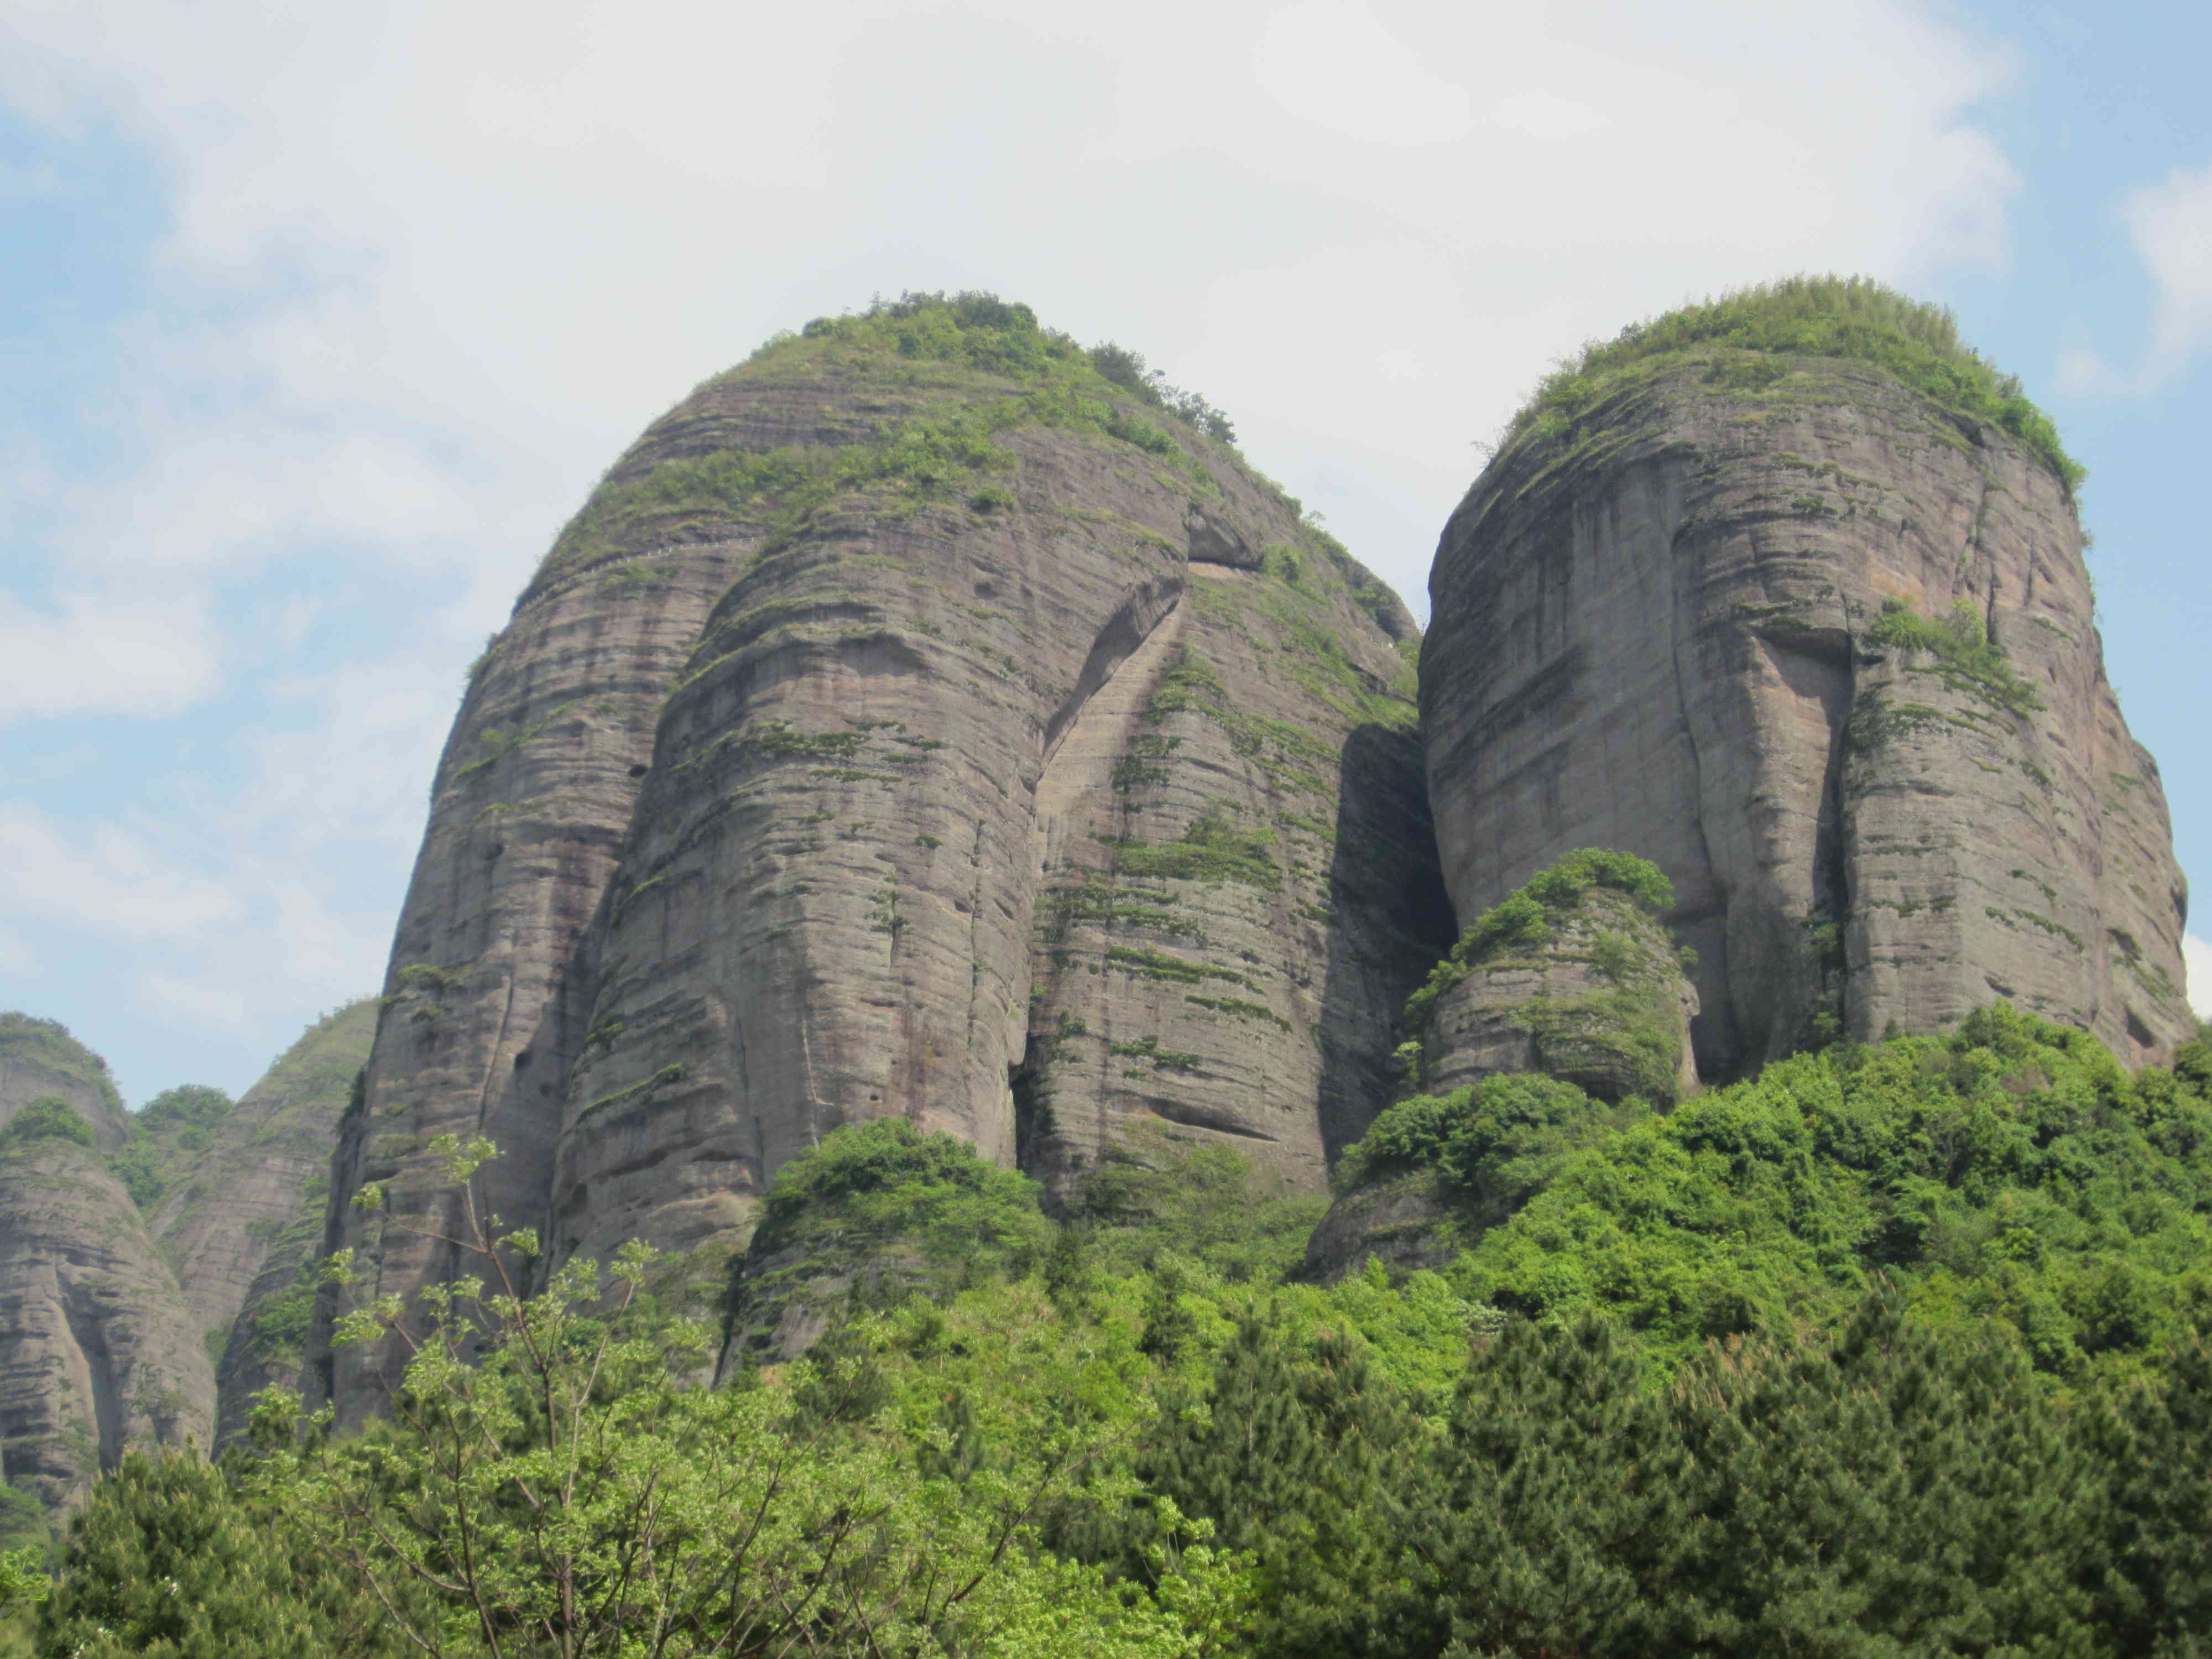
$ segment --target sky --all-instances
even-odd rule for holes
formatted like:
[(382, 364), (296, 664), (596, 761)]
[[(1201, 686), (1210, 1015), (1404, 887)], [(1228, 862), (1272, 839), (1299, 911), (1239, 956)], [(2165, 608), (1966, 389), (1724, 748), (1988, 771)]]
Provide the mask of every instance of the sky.
[[(233, 0), (0, 0), (0, 1005), (60, 1019), (109, 1059), (131, 1104), (185, 1080), (241, 1090), (319, 1012), (377, 988), (463, 673), (561, 524), (648, 419), (774, 332), (908, 289), (988, 288), (1085, 342), (1118, 340), (1231, 414), (1248, 457), (1287, 485), (1422, 613), (1434, 539), (1502, 424), (1547, 368), (1583, 343), (1690, 299), (1802, 270), (1868, 273), (1955, 308), (1966, 338), (2027, 384), (2092, 474), (2082, 495), (2108, 666), (2135, 733), (2160, 761), (2185, 870), (2212, 885), (2212, 764), (2202, 738), (2212, 623), (2195, 469), (2212, 426), (2212, 9), (2158, 3), (1936, 6), (1908, 0), (1480, 0), (1038, 5), (1035, 0), (812, 0), (811, 4), (359, 0), (343, 7)], [(2194, 995), (2212, 1007), (2212, 945), (2191, 944)]]

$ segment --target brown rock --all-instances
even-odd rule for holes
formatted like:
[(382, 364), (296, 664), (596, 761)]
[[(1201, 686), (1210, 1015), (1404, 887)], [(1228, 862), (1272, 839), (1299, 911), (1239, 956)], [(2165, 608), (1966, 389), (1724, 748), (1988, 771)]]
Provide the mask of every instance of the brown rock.
[(1937, 1029), (1997, 996), (2093, 1032), (2133, 1064), (2163, 1060), (2193, 1026), (2179, 989), (2185, 897), (2154, 763), (2128, 735), (2103, 668), (2073, 500), (2049, 462), (2008, 431), (1938, 406), (1873, 363), (1751, 354), (1711, 346), (1608, 379), (1574, 419), (1527, 422), (1455, 513), (1439, 547), (1421, 685), (1429, 777), (1446, 878), (1462, 915), (1484, 908), (1568, 846), (1620, 846), (1656, 861), (1677, 889), (1676, 930), (1698, 952), (1697, 1054), (1706, 1076), (1730, 1075), (1811, 1040)]
[(339, 1123), (369, 1053), (380, 1012), (377, 1000), (365, 999), (332, 1012), (309, 1028), (215, 1127), (208, 1144), (155, 1202), (148, 1225), (180, 1281), (191, 1322), (217, 1360), (216, 1436), (220, 1443), (241, 1432), (252, 1395), (271, 1385), (297, 1386), (305, 1355), (306, 1323), (313, 1297), (307, 1278), (324, 1233), (330, 1164)]
[(1372, 1260), (1379, 1260), (1394, 1277), (1444, 1267), (1470, 1242), (1462, 1225), (1461, 1206), (1440, 1194), (1434, 1172), (1423, 1170), (1359, 1185), (1337, 1197), (1310, 1238), (1299, 1277), (1314, 1283), (1334, 1285)]
[[(1395, 1010), (1436, 950), (1441, 909), (1411, 736), (1403, 608), (1233, 455), (1095, 374), (1079, 351), (1012, 308), (963, 300), (822, 325), (708, 385), (647, 431), (563, 535), (474, 682), (441, 770), (362, 1111), (343, 1127), (329, 1245), (353, 1247), (380, 1291), (406, 1292), (454, 1272), (453, 1207), (427, 1147), (437, 1133), (486, 1134), (502, 1147), (478, 1195), (512, 1222), (544, 1225), (549, 1263), (641, 1237), (662, 1248), (726, 1249), (745, 1237), (763, 1186), (781, 1162), (838, 1123), (896, 1114), (1060, 1180), (1135, 1119), (1234, 1146), (1311, 1187), (1382, 1098)], [(396, 1351), (341, 1355), (326, 1374), (347, 1417), (371, 1407)], [(364, 1181), (385, 1183), (385, 1211), (366, 1218), (344, 1200)]]

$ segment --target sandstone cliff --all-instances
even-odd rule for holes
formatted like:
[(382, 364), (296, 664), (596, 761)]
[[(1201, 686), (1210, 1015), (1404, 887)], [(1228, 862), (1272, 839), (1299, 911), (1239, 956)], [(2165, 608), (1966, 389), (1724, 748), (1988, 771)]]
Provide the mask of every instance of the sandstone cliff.
[(366, 999), (334, 1012), (309, 1028), (214, 1127), (206, 1145), (164, 1192), (148, 1218), (148, 1226), (176, 1272), (193, 1328), (217, 1360), (217, 1435), (225, 1440), (241, 1428), (252, 1395), (274, 1383), (297, 1383), (313, 1297), (308, 1269), (322, 1240), (331, 1157), (338, 1123), (369, 1052), (380, 1007), (374, 999)]
[(214, 1400), (213, 1369), (173, 1277), (126, 1193), (94, 1149), (55, 1135), (23, 1139), (0, 1135), (0, 1470), (9, 1485), (34, 1497), (57, 1519), (133, 1443), (208, 1443)]
[(1698, 954), (1697, 1057), (1708, 1077), (1732, 1074), (1811, 1041), (1936, 1029), (1996, 997), (2090, 1030), (2136, 1064), (2163, 1059), (2194, 1026), (2181, 993), (2185, 898), (2155, 763), (2130, 737), (2104, 672), (2068, 464), (2045, 421), (1950, 336), (1947, 318), (1863, 284), (1798, 282), (1662, 319), (1590, 353), (1549, 382), (1452, 517), (1438, 549), (1420, 684), (1427, 770), (1445, 877), (1462, 916), (1484, 909), (1567, 846), (1619, 846), (1654, 860), (1674, 883), (1677, 933)]
[(1542, 1073), (1572, 1084), (1595, 1098), (1614, 1103), (1633, 1096), (1661, 1107), (1671, 1106), (1698, 1086), (1690, 1029), (1698, 1002), (1679, 963), (1675, 946), (1655, 917), (1672, 906), (1672, 892), (1663, 876), (1644, 860), (1595, 848), (1571, 854), (1474, 921), (1408, 1006), (1407, 1024), (1418, 1045), (1415, 1082), (1424, 1092), (1441, 1094), (1503, 1073)]
[[(151, 1134), (124, 1112), (104, 1063), (53, 1022), (0, 1013), (0, 1475), (35, 1502), (41, 1521), (56, 1523), (131, 1443), (208, 1443), (219, 1411), (228, 1432), (237, 1431), (251, 1393), (299, 1376), (312, 1297), (302, 1272), (321, 1242), (329, 1156), (350, 1085), (366, 1059), (379, 1006), (368, 1000), (335, 1012), (311, 1029), (234, 1107), (216, 1090), (172, 1089), (153, 1104), (188, 1099), (195, 1117), (173, 1116)], [(21, 1108), (49, 1097), (64, 1100), (82, 1121)], [(149, 1195), (146, 1214), (117, 1172), (119, 1168)]]
[(1338, 1167), (1335, 1199), (1309, 1240), (1304, 1276), (1331, 1283), (1372, 1259), (1395, 1273), (1443, 1266), (1486, 1228), (1508, 1219), (1523, 1194), (1509, 1183), (1449, 1179), (1409, 1146), (1433, 1132), (1413, 1125), (1489, 1117), (1493, 1135), (1504, 1140), (1531, 1115), (1565, 1116), (1576, 1133), (1596, 1133), (1608, 1121), (1605, 1107), (1628, 1103), (1635, 1111), (1669, 1109), (1698, 1088), (1690, 1027), (1698, 1005), (1670, 936), (1657, 920), (1674, 902), (1668, 880), (1648, 861), (1604, 848), (1572, 852), (1474, 921), (1407, 1004), (1405, 1087), (1414, 1094), (1376, 1125), (1375, 1137)]
[[(457, 1271), (455, 1207), (428, 1146), (438, 1133), (485, 1134), (501, 1147), (477, 1196), (510, 1224), (540, 1227), (549, 1262), (638, 1237), (695, 1253), (738, 1248), (774, 1169), (839, 1122), (896, 1115), (1062, 1183), (1137, 1121), (1230, 1146), (1310, 1188), (1384, 1094), (1395, 1009), (1449, 936), (1419, 784), (1404, 608), (1224, 446), (1164, 408), (1121, 353), (1086, 354), (1015, 307), (969, 296), (817, 324), (703, 386), (646, 433), (569, 525), (476, 673), (436, 779), (429, 829), (400, 922), (364, 1104), (343, 1131), (327, 1243), (354, 1249), (374, 1291), (405, 1293)], [(370, 1407), (391, 1352), (326, 1356), (325, 1381), (349, 1416)], [(384, 1193), (373, 1215), (346, 1201), (371, 1181)]]

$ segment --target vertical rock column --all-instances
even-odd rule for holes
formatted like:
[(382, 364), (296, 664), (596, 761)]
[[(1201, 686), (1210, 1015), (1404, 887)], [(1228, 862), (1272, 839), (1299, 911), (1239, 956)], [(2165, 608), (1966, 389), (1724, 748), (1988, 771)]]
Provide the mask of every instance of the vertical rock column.
[(1728, 372), (1739, 353), (1716, 347), (1682, 366), (1626, 375), (1562, 430), (1532, 422), (1498, 456), (1451, 520), (1439, 548), (1421, 682), (1429, 774), (1446, 878), (1463, 916), (1486, 908), (1565, 850), (1615, 846), (1655, 860), (1675, 883), (1677, 933), (1699, 952), (1699, 1068), (1722, 1077), (1811, 1041), (1935, 1028), (1997, 996), (2094, 1032), (2134, 1063), (2162, 1058), (2191, 1025), (2179, 990), (2185, 898), (2154, 764), (2128, 736), (2102, 667), (2072, 500), (2045, 460), (2007, 432), (1936, 406), (1875, 365), (1805, 356), (1761, 360), (1759, 375)]

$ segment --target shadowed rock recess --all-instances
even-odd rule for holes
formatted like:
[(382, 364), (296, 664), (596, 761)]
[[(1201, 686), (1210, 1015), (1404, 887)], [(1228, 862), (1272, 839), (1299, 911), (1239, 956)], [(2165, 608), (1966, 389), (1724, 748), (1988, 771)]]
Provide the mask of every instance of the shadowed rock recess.
[(1937, 1030), (1997, 997), (2094, 1033), (2133, 1065), (2164, 1060), (2194, 1028), (2180, 988), (2185, 895), (2156, 765), (2129, 734), (2104, 673), (2068, 463), (2046, 421), (1954, 339), (1948, 317), (1863, 283), (1802, 280), (1674, 314), (1594, 349), (1547, 384), (1447, 525), (1435, 563), (1420, 685), (1428, 780), (1445, 878), (1462, 915), (1489, 907), (1568, 847), (1618, 847), (1653, 860), (1674, 882), (1676, 935), (1698, 953), (1697, 1058), (1711, 1081), (1814, 1042)]
[[(1396, 1011), (1451, 935), (1424, 804), (1411, 695), (1415, 629), (1401, 603), (1238, 458), (1203, 404), (1164, 395), (1127, 353), (1086, 353), (1015, 306), (969, 296), (902, 301), (778, 340), (655, 422), (568, 525), (476, 670), (436, 777), (428, 830), (400, 922), (364, 1099), (342, 1132), (326, 1244), (351, 1247), (375, 1293), (406, 1292), (478, 1266), (457, 1249), (458, 1206), (428, 1146), (441, 1133), (487, 1135), (502, 1152), (477, 1178), (480, 1204), (543, 1235), (541, 1268), (638, 1237), (705, 1261), (742, 1246), (775, 1169), (838, 1124), (896, 1115), (1064, 1187), (1139, 1121), (1243, 1153), (1266, 1173), (1310, 1190), (1386, 1096)], [(327, 1347), (331, 1300), (318, 1313), (323, 1382), (349, 1419), (374, 1407), (397, 1350)]]

